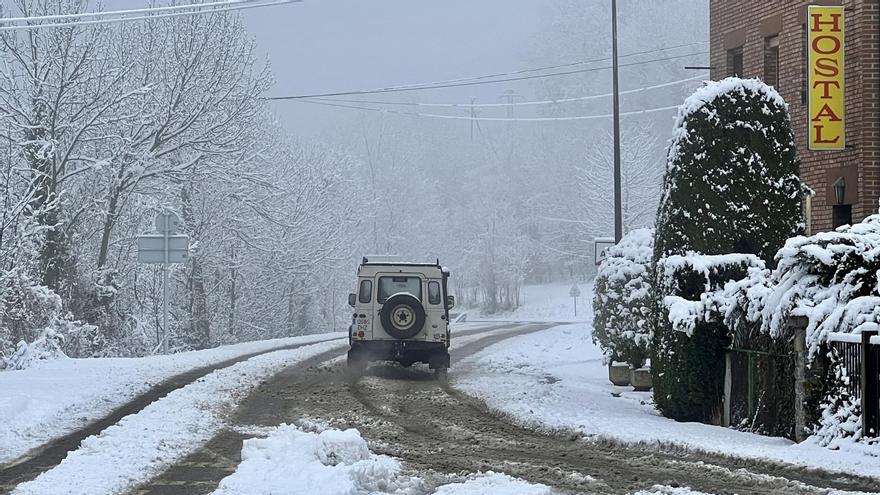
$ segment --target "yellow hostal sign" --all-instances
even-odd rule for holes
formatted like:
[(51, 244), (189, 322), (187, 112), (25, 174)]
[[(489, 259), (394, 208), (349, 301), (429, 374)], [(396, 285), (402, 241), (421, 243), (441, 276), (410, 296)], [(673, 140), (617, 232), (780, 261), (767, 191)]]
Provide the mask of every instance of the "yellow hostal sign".
[(808, 91), (808, 141), (810, 150), (839, 150), (845, 147), (844, 51), (844, 8), (840, 6), (809, 6), (807, 15)]

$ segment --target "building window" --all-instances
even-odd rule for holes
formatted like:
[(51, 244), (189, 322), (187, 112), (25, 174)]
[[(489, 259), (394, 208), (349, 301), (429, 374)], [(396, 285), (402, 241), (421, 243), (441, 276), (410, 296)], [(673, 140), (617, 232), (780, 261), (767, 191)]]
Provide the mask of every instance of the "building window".
[(852, 205), (840, 205), (833, 205), (832, 217), (833, 229), (845, 225), (852, 225)]
[(742, 77), (743, 73), (743, 46), (727, 50), (727, 75), (731, 77)]
[(765, 38), (764, 49), (764, 82), (769, 85), (775, 87), (778, 91), (779, 75), (779, 36), (775, 35), (770, 37)]

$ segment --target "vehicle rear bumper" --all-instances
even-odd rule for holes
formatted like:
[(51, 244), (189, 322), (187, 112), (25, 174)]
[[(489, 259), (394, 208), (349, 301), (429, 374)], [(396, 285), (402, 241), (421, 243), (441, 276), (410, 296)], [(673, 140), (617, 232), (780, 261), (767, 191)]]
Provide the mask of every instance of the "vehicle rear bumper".
[(379, 341), (352, 341), (349, 353), (367, 361), (421, 362), (428, 364), (432, 368), (449, 367), (449, 353), (445, 342), (436, 342), (393, 340), (383, 340)]

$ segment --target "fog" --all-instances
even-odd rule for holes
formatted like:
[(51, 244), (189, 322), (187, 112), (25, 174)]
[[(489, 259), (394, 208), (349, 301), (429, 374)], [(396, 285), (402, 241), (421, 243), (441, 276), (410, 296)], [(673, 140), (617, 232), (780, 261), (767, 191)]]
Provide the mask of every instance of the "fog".
[[(5, 286), (50, 291), (61, 300), (45, 308), (46, 298), (33, 301), (34, 324), (0, 335), (0, 353), (12, 353), (18, 340), (33, 341), (49, 320), (72, 325), (66, 351), (73, 355), (143, 355), (155, 352), (164, 328), (178, 349), (200, 348), (227, 342), (340, 329), (357, 262), (366, 254), (392, 254), (409, 261), (439, 261), (453, 271), (452, 287), (462, 305), (497, 314), (521, 304), (524, 284), (584, 282), (594, 275), (593, 239), (612, 235), (610, 3), (584, 0), (452, 0), (440, 2), (401, 0), (307, 0), (285, 5), (126, 22), (80, 23), (3, 31), (0, 105), (15, 112), (5, 112), (0, 182), (6, 184), (0, 251)], [(619, 9), (623, 223), (626, 230), (653, 225), (675, 106), (708, 75), (684, 66), (707, 64), (707, 11), (706, 0), (620, 0)], [(190, 247), (188, 261), (170, 268), (171, 315), (167, 329), (161, 323), (161, 268), (137, 261), (137, 236), (154, 231), (153, 218), (163, 209), (178, 212)], [(169, 5), (165, 2), (136, 0), (4, 1), (2, 16), (44, 16)]]
[[(246, 14), (261, 51), (266, 52), (277, 82), (269, 94), (283, 96), (344, 92), (512, 72), (557, 65), (561, 68), (483, 79), (478, 84), (449, 88), (273, 102), (274, 112), (295, 139), (325, 143), (348, 154), (359, 163), (353, 185), (368, 197), (359, 211), (364, 221), (352, 260), (364, 253), (396, 254), (407, 259), (440, 259), (456, 271), (457, 287), (469, 304), (505, 307), (518, 304), (518, 287), (525, 283), (584, 280), (593, 274), (593, 238), (612, 235), (610, 119), (543, 121), (478, 121), (441, 119), (436, 115), (496, 118), (563, 118), (610, 114), (610, 97), (547, 105), (521, 105), (530, 101), (606, 94), (611, 91), (610, 51), (610, 9), (607, 2), (552, 0), (531, 1), (433, 2), (391, 0), (306, 2), (276, 9), (260, 9)], [(700, 76), (705, 72), (683, 69), (687, 65), (707, 65), (707, 3), (703, 1), (619, 1), (620, 87), (624, 91)], [(665, 149), (675, 110), (623, 117), (624, 205), (626, 229), (651, 226), (656, 207)], [(700, 82), (689, 82), (621, 96), (621, 109), (624, 113), (675, 105)], [(495, 104), (514, 101), (518, 106), (469, 108), (467, 103)], [(458, 103), (464, 107), (415, 106), (415, 104)], [(527, 75), (525, 80), (488, 83)], [(569, 71), (577, 73), (548, 77), (544, 75)], [(589, 64), (569, 65), (583, 60), (597, 60)]]

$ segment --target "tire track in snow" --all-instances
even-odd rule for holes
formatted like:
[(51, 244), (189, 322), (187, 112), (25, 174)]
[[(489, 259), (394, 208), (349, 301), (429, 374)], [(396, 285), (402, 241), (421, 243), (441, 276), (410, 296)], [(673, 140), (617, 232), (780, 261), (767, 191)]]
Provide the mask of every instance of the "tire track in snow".
[(281, 350), (290, 350), (313, 344), (343, 339), (337, 337), (288, 345), (242, 355), (175, 375), (159, 383), (140, 395), (118, 407), (105, 416), (83, 427), (56, 439), (40, 447), (26, 456), (4, 466), (0, 466), (0, 493), (8, 493), (17, 485), (34, 479), (42, 473), (60, 464), (69, 453), (78, 449), (84, 439), (99, 434), (107, 428), (116, 424), (125, 417), (138, 413), (152, 403), (165, 397), (172, 392), (186, 386), (215, 371), (226, 368), (260, 355)]
[[(236, 425), (250, 426), (255, 424), (276, 425), (281, 422), (293, 423), (299, 417), (284, 417), (286, 402), (302, 399), (277, 392), (287, 384), (307, 382), (309, 387), (322, 388), (328, 380), (341, 379), (341, 374), (330, 374), (325, 364), (344, 355), (348, 348), (341, 348), (316, 355), (284, 369), (253, 391), (249, 397), (242, 401), (232, 423), (218, 433), (200, 448), (171, 466), (148, 482), (132, 490), (131, 495), (193, 495), (209, 493), (214, 490), (222, 479), (233, 472), (241, 461), (241, 450), (244, 439), (251, 437), (236, 429)], [(453, 330), (452, 339), (453, 346), (459, 338), (510, 328), (513, 324), (505, 323), (458, 331)]]

